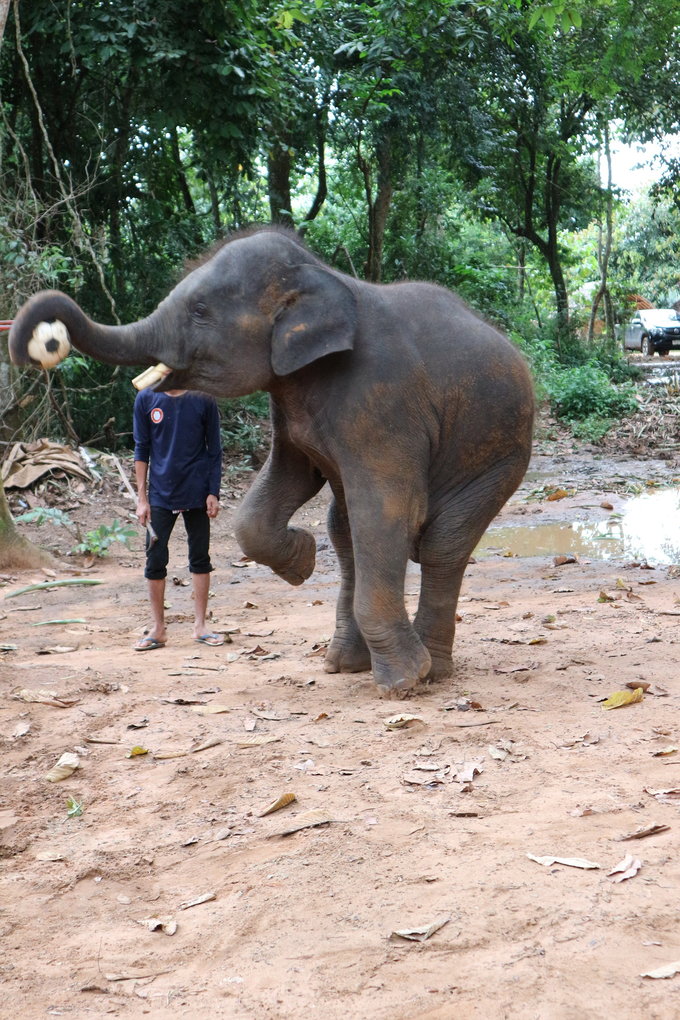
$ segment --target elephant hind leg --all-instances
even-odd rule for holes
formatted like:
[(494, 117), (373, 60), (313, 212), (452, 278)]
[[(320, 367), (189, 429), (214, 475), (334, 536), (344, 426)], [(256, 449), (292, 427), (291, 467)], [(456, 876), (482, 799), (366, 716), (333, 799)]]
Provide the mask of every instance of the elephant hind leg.
[(419, 554), (421, 569), (421, 591), (414, 627), (431, 656), (432, 662), (427, 679), (443, 679), (453, 675), (452, 649), (455, 633), (457, 605), (462, 581), (470, 556), (488, 526), (515, 489), (524, 473), (524, 465), (514, 461), (504, 462), (468, 484), (429, 523), (421, 536)]

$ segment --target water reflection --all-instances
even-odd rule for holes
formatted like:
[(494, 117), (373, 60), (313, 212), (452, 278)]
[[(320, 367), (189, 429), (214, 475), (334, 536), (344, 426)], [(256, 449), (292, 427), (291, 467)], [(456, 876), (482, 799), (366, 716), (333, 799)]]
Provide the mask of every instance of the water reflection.
[(619, 514), (593, 522), (587, 521), (562, 522), (524, 526), (492, 528), (485, 534), (474, 554), (479, 557), (508, 553), (522, 557), (574, 554), (602, 560), (623, 559), (634, 559), (660, 565), (680, 563), (680, 490), (674, 488), (643, 495), (630, 499)]

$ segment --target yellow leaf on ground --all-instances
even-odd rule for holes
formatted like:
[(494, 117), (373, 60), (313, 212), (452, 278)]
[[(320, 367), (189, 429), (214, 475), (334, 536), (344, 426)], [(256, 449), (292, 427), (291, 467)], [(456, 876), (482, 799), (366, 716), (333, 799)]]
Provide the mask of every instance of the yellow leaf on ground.
[(606, 699), (602, 704), (603, 709), (613, 709), (643, 701), (644, 693), (641, 688), (636, 688), (635, 690), (617, 691)]
[(270, 805), (258, 814), (263, 817), (281, 809), (296, 801), (296, 795), (292, 792), (288, 792), (283, 794)]

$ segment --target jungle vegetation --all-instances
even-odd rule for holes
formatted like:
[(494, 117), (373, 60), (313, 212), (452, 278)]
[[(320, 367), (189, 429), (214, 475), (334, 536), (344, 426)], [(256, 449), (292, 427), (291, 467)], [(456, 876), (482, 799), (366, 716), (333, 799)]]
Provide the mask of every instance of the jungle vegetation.
[[(678, 165), (670, 161), (655, 193), (633, 203), (610, 182), (611, 149), (616, 139), (655, 141), (680, 127), (680, 8), (675, 0), (148, 0), (0, 0), (0, 318), (8, 319), (31, 293), (46, 286), (64, 289), (101, 322), (127, 321), (147, 314), (179, 279), (185, 263), (229, 231), (254, 222), (285, 222), (300, 231), (313, 249), (338, 268), (375, 282), (420, 277), (450, 286), (520, 343), (534, 366), (540, 393), (559, 391), (559, 372), (594, 364), (606, 381), (621, 370), (615, 333), (633, 292), (665, 304), (677, 286)], [(75, 353), (54, 372), (15, 374), (0, 352), (0, 441), (45, 434), (109, 449), (130, 446), (131, 370), (101, 365)], [(228, 435), (249, 437), (248, 405), (241, 404), (225, 414)]]

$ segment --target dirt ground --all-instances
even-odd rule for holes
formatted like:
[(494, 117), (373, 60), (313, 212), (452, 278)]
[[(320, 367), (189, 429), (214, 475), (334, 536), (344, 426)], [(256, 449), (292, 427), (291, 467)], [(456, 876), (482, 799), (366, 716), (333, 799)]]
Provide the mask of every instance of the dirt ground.
[[(2, 1018), (78, 1017), (299, 1018), (402, 1020), (558, 1020), (668, 1018), (680, 1016), (680, 979), (640, 976), (680, 960), (678, 921), (680, 768), (679, 577), (675, 567), (588, 558), (556, 565), (554, 555), (513, 557), (511, 547), (472, 561), (465, 576), (455, 648), (455, 677), (398, 702), (380, 699), (368, 673), (330, 676), (323, 671), (323, 646), (332, 634), (338, 573), (325, 531), (324, 493), (299, 514), (318, 538), (317, 570), (307, 585), (293, 589), (261, 567), (241, 562), (230, 521), (246, 480), (239, 475), (225, 484), (224, 508), (213, 530), (212, 626), (232, 639), (218, 649), (191, 640), (191, 598), (181, 525), (173, 542), (168, 600), (169, 640), (165, 649), (139, 653), (131, 649), (148, 621), (140, 540), (87, 567), (65, 558), (54, 577), (96, 579), (99, 585), (60, 587), (14, 595), (21, 586), (54, 576), (28, 571), (5, 578), (0, 594), (1, 641), (17, 647), (0, 653), (0, 735), (4, 765), (0, 801), (0, 906)], [(680, 475), (675, 456), (646, 460), (577, 446), (561, 433), (543, 428), (527, 480), (500, 517), (504, 526), (554, 519), (606, 519), (636, 487), (668, 485)], [(132, 505), (119, 485), (93, 504), (73, 498), (71, 512), (89, 526), (127, 515)], [(635, 683), (652, 684), (641, 702), (606, 711), (602, 699)], [(80, 764), (70, 777), (51, 783), (46, 776), (64, 752), (76, 753)], [(418, 574), (414, 566), (407, 578), (407, 605), (416, 607)], [(629, 854), (632, 876), (618, 883), (610, 872)], [(528, 856), (591, 861), (591, 869), (534, 860)], [(389, 728), (385, 720), (406, 713), (416, 717), (407, 727)], [(272, 814), (264, 811), (287, 792), (296, 800)], [(394, 933), (431, 928), (423, 942)], [(46, 545), (59, 538), (43, 528), (31, 535)], [(624, 838), (652, 826), (663, 827), (654, 835)]]

